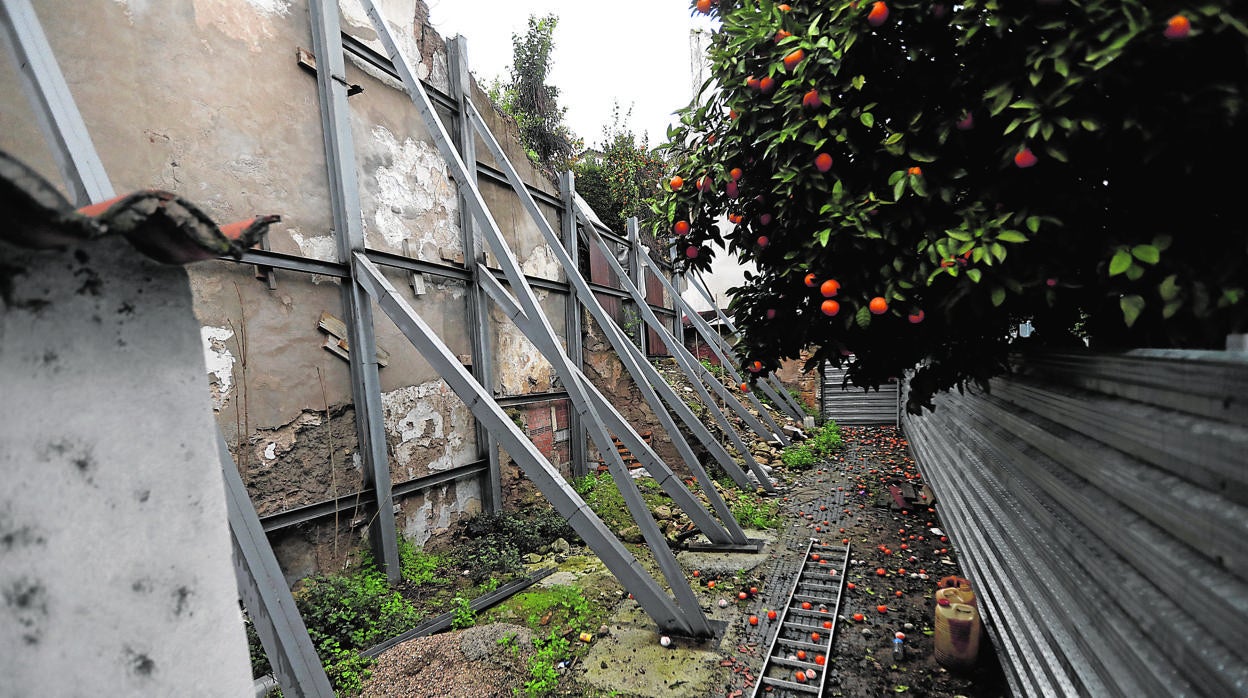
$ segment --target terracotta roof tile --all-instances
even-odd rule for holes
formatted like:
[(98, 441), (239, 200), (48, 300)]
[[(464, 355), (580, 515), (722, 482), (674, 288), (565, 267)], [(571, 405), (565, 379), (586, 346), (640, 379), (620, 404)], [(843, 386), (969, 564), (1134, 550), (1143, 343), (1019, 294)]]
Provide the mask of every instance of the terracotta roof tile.
[(154, 190), (138, 191), (75, 210), (59, 191), (35, 171), (0, 150), (0, 218), (8, 222), (0, 228), (0, 239), (18, 246), (37, 249), (60, 248), (79, 241), (118, 234), (144, 254), (162, 263), (181, 264), (229, 255), (240, 259), (244, 250), (257, 243), (270, 224), (281, 219), (275, 215), (264, 215), (219, 227), (193, 203), (170, 192)]

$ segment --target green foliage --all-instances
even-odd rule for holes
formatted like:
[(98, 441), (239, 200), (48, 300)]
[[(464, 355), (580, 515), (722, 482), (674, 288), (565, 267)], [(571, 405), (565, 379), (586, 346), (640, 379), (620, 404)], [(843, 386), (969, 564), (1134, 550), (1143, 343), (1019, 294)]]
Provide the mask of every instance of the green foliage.
[(838, 425), (833, 421), (829, 420), (822, 425), (819, 430), (804, 442), (791, 444), (781, 452), (781, 459), (788, 468), (798, 470), (810, 468), (821, 460), (827, 459), (842, 447), (842, 439)]
[(651, 209), (656, 193), (654, 183), (662, 174), (667, 166), (656, 151), (649, 147), (648, 137), (644, 136), (639, 140), (628, 124), (631, 110), (622, 114), (618, 103), (613, 107), (612, 122), (603, 129), (603, 139), (600, 145), (601, 157), (594, 156), (581, 159), (573, 167), (578, 192), (607, 226), (618, 232), (624, 232), (627, 218), (638, 217), (644, 229), (653, 217)]
[(780, 522), (780, 510), (779, 503), (772, 499), (766, 499), (750, 493), (739, 493), (734, 498), (728, 501), (729, 507), (738, 523), (744, 527), (756, 529), (765, 529), (776, 528)]
[[(685, 265), (706, 270), (719, 243), (757, 268), (734, 297), (734, 318), (744, 331), (743, 360), (772, 367), (814, 345), (813, 361), (846, 365), (851, 384), (873, 388), (917, 365), (907, 409), (919, 413), (935, 392), (985, 381), (1005, 368), (1015, 326), (1026, 319), (1036, 328), (1030, 344), (1082, 347), (1081, 331), (1095, 348), (1146, 346), (1216, 347), (1248, 325), (1244, 270), (1248, 265), (1248, 228), (1236, 207), (1248, 142), (1248, 4), (1227, 0), (1185, 4), (1119, 0), (1036, 2), (890, 0), (888, 18), (874, 27), (867, 19), (874, 3), (827, 0), (794, 3), (787, 12), (769, 0), (720, 0), (712, 10), (722, 22), (708, 49), (713, 79), (670, 132), (667, 149), (686, 185), (674, 191), (663, 177), (656, 232), (685, 219), (692, 228), (676, 249)], [(826, 316), (818, 281), (839, 280), (837, 313)], [(1177, 11), (1192, 22), (1185, 38), (1166, 36), (1167, 20)], [(722, 233), (716, 222), (726, 212), (735, 223)], [(885, 300), (883, 312), (869, 310), (870, 299)], [(818, 154), (831, 156), (830, 168), (816, 164)], [(765, 93), (760, 77), (776, 83)]]
[(536, 651), (530, 658), (528, 667), (530, 678), (524, 683), (523, 694), (530, 698), (551, 695), (558, 686), (557, 664), (568, 656), (570, 647), (568, 641), (553, 631), (546, 639), (534, 639)]
[(563, 122), (567, 109), (558, 105), (559, 89), (546, 83), (552, 65), (554, 45), (553, 34), (558, 22), (558, 17), (552, 14), (540, 18), (535, 15), (529, 15), (527, 31), (523, 34), (513, 34), (513, 60), (509, 83), (492, 85), (490, 98), (516, 120), (520, 130), (521, 139), (534, 163), (551, 175), (564, 170), (583, 145)]
[(816, 458), (813, 451), (807, 444), (802, 443), (800, 444), (792, 444), (781, 451), (781, 457), (782, 461), (788, 468), (798, 470), (810, 468), (815, 464)]
[(609, 472), (601, 473), (592, 473), (574, 482), (574, 488), (598, 517), (612, 530), (617, 532), (634, 524), (625, 502)]
[(359, 693), (372, 662), (357, 652), (412, 628), (421, 620), (421, 613), (397, 592), (391, 589), (385, 576), (377, 567), (369, 554), (364, 552), (360, 566), (354, 572), (344, 575), (319, 575), (309, 578), (295, 594), (295, 601), (328, 675), (339, 693), (345, 695)]
[(794, 402), (800, 406), (805, 414), (814, 417), (819, 417), (819, 412), (817, 408), (803, 399), (800, 391), (794, 388), (788, 388), (789, 395), (793, 398)]
[(476, 612), (471, 608), (469, 599), (459, 596), (455, 596), (452, 601), (452, 628), (457, 630), (472, 627), (476, 622)]
[(448, 579), (437, 575), (437, 571), (446, 563), (442, 556), (426, 553), (421, 549), (417, 548), (410, 540), (400, 537), (398, 543), (401, 567), (401, 574), (404, 580), (419, 586), (428, 585), (444, 585), (449, 583)]
[(576, 538), (574, 531), (558, 513), (548, 508), (533, 508), (522, 512), (506, 512), (499, 514), (483, 514), (464, 520), (458, 532), (454, 554), (456, 568), (468, 570), (471, 581), (475, 584), (481, 584), (490, 577), (515, 575), (523, 571), (522, 556), (536, 552), (560, 536), (570, 541)]
[(546, 628), (565, 630), (577, 633), (595, 628), (606, 620), (608, 609), (601, 607), (592, 607), (580, 588), (567, 585), (553, 585), (549, 587), (537, 587), (514, 595), (486, 613), (486, 621), (491, 622), (520, 622), (536, 632)]

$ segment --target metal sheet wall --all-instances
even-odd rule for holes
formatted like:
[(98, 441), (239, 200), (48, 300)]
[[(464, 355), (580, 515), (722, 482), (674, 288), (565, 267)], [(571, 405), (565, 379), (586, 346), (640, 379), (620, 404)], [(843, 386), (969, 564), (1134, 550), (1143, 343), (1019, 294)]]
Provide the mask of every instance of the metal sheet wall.
[(1018, 374), (993, 381), (990, 394), (941, 395), (935, 414), (903, 417), (903, 426), (924, 476), (935, 491), (944, 522), (980, 595), (985, 619), (1017, 695), (1096, 695), (1101, 696), (1248, 695), (1248, 414), (1241, 399), (1248, 387), (1248, 353), (1139, 351), (1115, 356), (1056, 354), (1020, 361)]
[(825, 361), (821, 389), (822, 414), (825, 420), (830, 419), (844, 426), (896, 425), (898, 413), (898, 386), (896, 382), (880, 385), (879, 390), (864, 391), (851, 385), (842, 388), (845, 372), (845, 368), (835, 368)]

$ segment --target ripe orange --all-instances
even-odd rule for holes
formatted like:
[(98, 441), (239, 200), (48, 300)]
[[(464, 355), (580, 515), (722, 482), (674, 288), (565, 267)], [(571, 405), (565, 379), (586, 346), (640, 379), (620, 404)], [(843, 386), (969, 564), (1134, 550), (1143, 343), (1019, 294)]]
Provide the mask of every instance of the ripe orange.
[(822, 666), (826, 663), (826, 657), (821, 654), (816, 656), (814, 661), (817, 665)]
[(801, 607), (804, 610), (809, 610), (812, 608), (812, 604), (809, 602), (802, 602)]
[(778, 7), (779, 10), (783, 12), (788, 12), (792, 9), (790, 5), (786, 4), (780, 4)]
[(877, 568), (876, 572), (877, 576), (881, 576), (882, 577), (887, 575), (887, 571), (886, 569), (881, 567), (882, 568)]
[(861, 613), (854, 613), (852, 619), (856, 622), (862, 622), (865, 620), (865, 616)]
[(889, 9), (886, 3), (881, 1), (872, 3), (872, 7), (868, 15), (868, 22), (871, 27), (880, 27), (889, 17)]
[(682, 220), (676, 222), (673, 227), (673, 232), (677, 235), (687, 235), (690, 229), (690, 224), (686, 221)]
[(1166, 38), (1173, 39), (1178, 39), (1185, 38), (1190, 33), (1191, 27), (1190, 20), (1182, 14), (1176, 14), (1167, 21), (1167, 26), (1163, 33)]
[(729, 181), (726, 185), (726, 193), (730, 199), (736, 199), (739, 195), (739, 189), (737, 181)]
[(820, 288), (821, 294), (825, 297), (833, 297), (837, 295), (839, 291), (840, 285), (838, 281), (834, 279), (828, 279), (821, 284)]
[(792, 72), (805, 57), (804, 51), (800, 48), (799, 48), (786, 55), (783, 59), (783, 63), (787, 71)]
[(838, 314), (840, 307), (838, 302), (829, 298), (821, 303), (821, 311), (828, 316), (834, 316)]
[(889, 608), (885, 605), (882, 604), (877, 606), (877, 611), (882, 614), (887, 613), (888, 609)]
[(760, 86), (760, 80), (752, 75), (748, 76), (745, 82), (747, 88), (758, 90)]
[(760, 361), (756, 360), (750, 364), (749, 370), (754, 373), (761, 371), (763, 365)]
[(703, 192), (708, 192), (712, 189), (713, 183), (709, 176), (703, 175), (697, 182), (697, 188)]
[(757, 616), (750, 615), (748, 619), (749, 624), (754, 626), (758, 625), (759, 620)]
[(821, 100), (818, 92), (816, 89), (812, 89), (803, 96), (802, 105), (807, 108), (818, 108), (821, 104)]
[(669, 183), (672, 190), (679, 190), (683, 185), (684, 181), (681, 176), (677, 175), (677, 176), (672, 177)]
[(820, 641), (821, 637), (820, 633), (816, 632), (810, 633), (811, 641), (817, 643)]
[(795, 674), (795, 680), (799, 683), (805, 683), (807, 679), (804, 671), (799, 670)]
[(712, 3), (712, 0), (697, 0), (695, 7), (697, 11), (703, 14), (709, 14)]
[(769, 76), (759, 79), (759, 90), (765, 95), (769, 95), (775, 88), (775, 80)]
[(740, 387), (741, 392), (748, 392), (748, 384), (744, 382), (742, 382), (739, 387)]
[(908, 175), (917, 176), (922, 176), (922, 172), (921, 167), (915, 166), (910, 168), (906, 171)]
[(777, 614), (775, 610), (768, 610), (767, 612), (767, 616), (769, 620), (773, 620), (777, 618)]
[(741, 168), (735, 167), (729, 171), (730, 178), (734, 181), (739, 180), (743, 176), (743, 172)]
[(917, 324), (922, 322), (925, 317), (925, 313), (922, 309), (918, 309), (915, 313), (909, 315), (908, 319), (911, 324)]
[(819, 153), (815, 159), (815, 165), (817, 170), (821, 173), (826, 173), (831, 169), (833, 162), (832, 156), (826, 153)]
[(709, 581), (707, 584), (708, 588), (712, 588), (711, 589), (715, 588), (717, 582), (713, 581)]
[(974, 120), (972, 112), (966, 112), (962, 119), (955, 124), (956, 128), (963, 131), (972, 129), (974, 125)]
[(774, 36), (774, 42), (777, 43), (790, 36), (792, 36), (791, 32), (782, 29), (778, 30)]
[(887, 301), (883, 298), (878, 296), (871, 299), (868, 306), (871, 313), (878, 315), (887, 311), (888, 307)]
[(813, 273), (808, 273), (805, 277), (804, 282), (807, 287), (815, 287), (817, 276)]
[(1037, 156), (1028, 148), (1024, 146), (1014, 155), (1014, 162), (1018, 168), (1029, 168), (1035, 165), (1038, 160)]
[(760, 249), (765, 249), (769, 244), (769, 238), (766, 236), (759, 236), (757, 243)]
[(697, 258), (699, 254), (699, 248), (695, 246), (688, 246), (685, 252), (687, 257), (691, 259)]

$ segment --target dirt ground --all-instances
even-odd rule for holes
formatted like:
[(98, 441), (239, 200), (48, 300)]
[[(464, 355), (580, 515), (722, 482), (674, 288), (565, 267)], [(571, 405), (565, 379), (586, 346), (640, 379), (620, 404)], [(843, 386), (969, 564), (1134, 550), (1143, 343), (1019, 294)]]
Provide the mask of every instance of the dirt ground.
[[(830, 461), (805, 471), (788, 473), (778, 466), (774, 474), (782, 485), (779, 500), (783, 517), (777, 530), (769, 532), (767, 547), (751, 561), (737, 559), (715, 574), (708, 569), (715, 557), (682, 553), (679, 558), (707, 616), (728, 622), (723, 635), (700, 643), (677, 641), (670, 648), (660, 649), (652, 623), (632, 600), (620, 599), (611, 624), (595, 637), (593, 645), (562, 666), (556, 696), (751, 696), (770, 640), (770, 627), (747, 625), (748, 615), (764, 615), (767, 608), (778, 608), (792, 583), (783, 576), (799, 564), (811, 537), (839, 546), (848, 539), (852, 563), (845, 572), (846, 600), (839, 612), (832, 654), (829, 658), (827, 696), (925, 696), (934, 698), (994, 698), (1010, 693), (987, 633), (984, 634), (977, 666), (969, 672), (948, 672), (933, 658), (934, 593), (941, 578), (961, 574), (951, 542), (942, 537), (938, 503), (925, 498), (921, 475), (916, 470), (906, 443), (893, 428), (843, 428), (844, 449)], [(444, 674), (437, 688), (404, 695), (458, 695), (444, 677), (449, 676), (488, 675), (493, 686), (521, 687), (525, 679), (523, 664), (468, 658), (458, 649), (461, 643), (427, 637), (402, 646), (393, 659), (381, 655), (377, 676), (395, 675), (386, 663), (420, 656), (419, 665), (448, 664), (462, 669)], [(818, 508), (843, 487), (844, 507), (839, 513)], [(905, 658), (893, 659), (893, 636), (904, 632)], [(366, 695), (386, 695), (376, 678)], [(455, 656), (440, 659), (429, 653), (444, 647)], [(746, 600), (734, 598), (738, 589), (755, 589)], [(890, 494), (889, 486), (898, 487), (900, 502)], [(709, 578), (721, 581), (716, 588), (708, 588)], [(673, 679), (655, 682), (670, 672)], [(516, 672), (501, 679), (499, 672)]]

